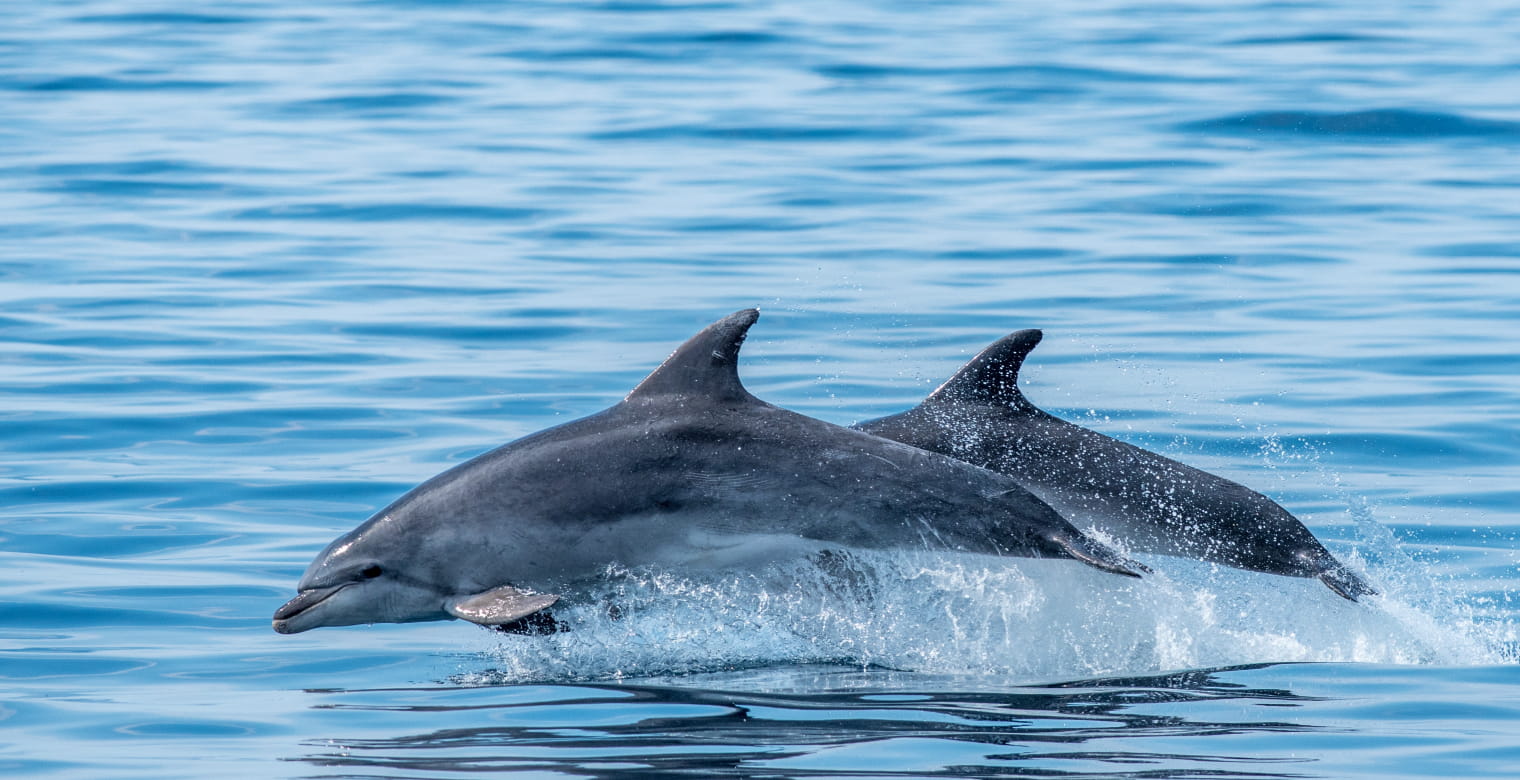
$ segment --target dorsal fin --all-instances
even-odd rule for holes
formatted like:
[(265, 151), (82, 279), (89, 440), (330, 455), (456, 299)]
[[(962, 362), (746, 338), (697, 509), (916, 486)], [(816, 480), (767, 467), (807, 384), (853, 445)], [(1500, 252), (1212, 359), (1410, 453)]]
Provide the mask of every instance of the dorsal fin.
[(977, 355), (930, 395), (924, 403), (944, 402), (981, 403), (1009, 406), (1020, 410), (1034, 408), (1023, 396), (1017, 385), (1019, 371), (1027, 355), (1042, 340), (1042, 332), (1037, 329), (1026, 329), (1015, 332), (990, 345)]
[(737, 369), (739, 351), (749, 329), (759, 317), (759, 309), (746, 309), (734, 313), (708, 326), (680, 346), (627, 396), (626, 400), (631, 401), (658, 396), (673, 395), (697, 396), (720, 401), (738, 401), (752, 398), (739, 380)]

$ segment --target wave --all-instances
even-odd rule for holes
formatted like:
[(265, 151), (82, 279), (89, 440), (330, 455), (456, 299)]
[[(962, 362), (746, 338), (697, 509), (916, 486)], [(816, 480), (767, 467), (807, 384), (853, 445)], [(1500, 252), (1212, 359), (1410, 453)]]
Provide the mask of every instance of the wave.
[[(995, 676), (1003, 680), (1043, 681), (1275, 662), (1347, 662), (1466, 665), (1504, 662), (1515, 654), (1506, 643), (1512, 627), (1491, 624), (1447, 594), (1394, 546), (1389, 535), (1368, 570), (1385, 595), (1354, 604), (1337, 598), (1316, 581), (1252, 573), (1169, 557), (1145, 557), (1156, 573), (1139, 582), (1115, 577), (1065, 561), (997, 558), (919, 551), (851, 552), (749, 574), (695, 577), (664, 571), (612, 570), (573, 606), (555, 615), (568, 630), (545, 636), (488, 636), (479, 648), (495, 667), (466, 675), (469, 683), (613, 679), (819, 663), (913, 672)], [(1368, 564), (1353, 554), (1343, 559)]]

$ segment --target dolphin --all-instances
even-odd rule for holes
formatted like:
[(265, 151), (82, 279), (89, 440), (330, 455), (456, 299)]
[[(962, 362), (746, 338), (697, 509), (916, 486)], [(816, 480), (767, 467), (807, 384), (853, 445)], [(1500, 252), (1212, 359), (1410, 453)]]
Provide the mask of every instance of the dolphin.
[(680, 571), (727, 568), (800, 557), (833, 549), (924, 547), (986, 554), (1075, 559), (1105, 571), (1136, 577), (1147, 569), (1088, 537), (1012, 478), (939, 454), (804, 416), (761, 401), (744, 389), (737, 372), (738, 349), (759, 312), (750, 308), (719, 320), (688, 340), (621, 402), (602, 412), (522, 438), (458, 465), (416, 487), (323, 550), (303, 573), (297, 595), (273, 614), (273, 629), (292, 634), (323, 626), (458, 619), (495, 627), (511, 627), (548, 609), (578, 584), (594, 580), (611, 565), (668, 567)]
[(988, 346), (916, 407), (905, 412), (857, 424), (859, 430), (943, 454), (1010, 476), (1065, 516), (1085, 518), (1130, 549), (1196, 559), (1248, 570), (1319, 579), (1341, 597), (1352, 600), (1378, 592), (1335, 558), (1300, 521), (1271, 499), (1242, 485), (1052, 416), (1029, 402), (1018, 387), (1018, 373), (1027, 355), (1042, 340), (1041, 330), (1020, 330)]

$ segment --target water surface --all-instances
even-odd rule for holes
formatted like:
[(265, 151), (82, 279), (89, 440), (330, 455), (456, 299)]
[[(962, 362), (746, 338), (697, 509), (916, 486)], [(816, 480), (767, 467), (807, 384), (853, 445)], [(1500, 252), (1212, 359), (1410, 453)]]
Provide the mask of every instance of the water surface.
[[(190, 10), (154, 2), (82, 0), (18, 6), (0, 30), (0, 614), (0, 771), (17, 777), (463, 777), (500, 772), (622, 778), (669, 776), (1510, 777), (1520, 757), (1515, 593), (1520, 589), (1520, 112), (1519, 13), (1504, 4), (1241, 2), (1218, 5), (674, 2), (234, 2)], [(752, 304), (765, 312), (744, 351), (743, 378), (763, 399), (843, 424), (907, 408), (984, 345), (1018, 327), (1046, 330), (1023, 384), (1049, 411), (1251, 485), (1282, 502), (1385, 594), (1354, 606), (1312, 583), (1151, 556), (1155, 576), (1134, 584), (1053, 561), (992, 561), (906, 553), (857, 559), (861, 591), (841, 590), (799, 562), (790, 589), (767, 588), (756, 573), (611, 572), (604, 593), (633, 608), (622, 622), (582, 609), (576, 631), (551, 637), (500, 637), (460, 623), (364, 627), (277, 637), (267, 622), (319, 548), (422, 479), (507, 440), (605, 408), (707, 321)]]

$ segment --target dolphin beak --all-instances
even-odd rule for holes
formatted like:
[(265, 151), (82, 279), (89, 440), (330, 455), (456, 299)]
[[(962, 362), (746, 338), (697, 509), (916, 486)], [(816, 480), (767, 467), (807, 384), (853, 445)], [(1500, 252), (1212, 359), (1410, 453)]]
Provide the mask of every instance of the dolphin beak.
[(295, 634), (317, 626), (292, 626), (291, 620), (320, 604), (350, 583), (345, 583), (336, 586), (321, 588), (313, 588), (300, 591), (297, 595), (274, 612), (272, 624), (274, 631), (283, 634)]

